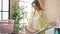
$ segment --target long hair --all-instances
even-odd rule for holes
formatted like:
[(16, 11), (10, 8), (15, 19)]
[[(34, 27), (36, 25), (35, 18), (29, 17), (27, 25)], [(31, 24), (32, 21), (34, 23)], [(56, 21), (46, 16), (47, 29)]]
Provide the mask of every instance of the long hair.
[(34, 0), (32, 3), (33, 6), (34, 2), (37, 8), (38, 6), (38, 9), (42, 9), (38, 0)]

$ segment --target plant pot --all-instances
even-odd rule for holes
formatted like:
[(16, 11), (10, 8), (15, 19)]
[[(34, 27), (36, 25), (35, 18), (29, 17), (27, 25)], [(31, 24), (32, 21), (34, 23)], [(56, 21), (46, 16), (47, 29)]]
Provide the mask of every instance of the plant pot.
[(12, 31), (16, 34), (18, 34), (19, 31), (18, 30), (14, 30)]

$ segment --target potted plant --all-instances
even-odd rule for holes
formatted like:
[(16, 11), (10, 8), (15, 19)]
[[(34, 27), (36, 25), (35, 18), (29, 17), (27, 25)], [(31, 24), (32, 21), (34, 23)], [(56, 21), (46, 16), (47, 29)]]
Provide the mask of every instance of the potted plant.
[(18, 33), (18, 32), (20, 28), (19, 27), (19, 21), (25, 17), (23, 16), (27, 13), (25, 11), (24, 13), (24, 8), (26, 7), (22, 6), (20, 8), (19, 3), (20, 2), (16, 2), (12, 7), (13, 10), (12, 19), (15, 20), (14, 25), (14, 32)]

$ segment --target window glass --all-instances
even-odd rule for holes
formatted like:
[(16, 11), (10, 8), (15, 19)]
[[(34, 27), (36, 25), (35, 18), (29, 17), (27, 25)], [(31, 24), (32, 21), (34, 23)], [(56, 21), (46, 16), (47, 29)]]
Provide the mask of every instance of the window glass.
[(1, 0), (0, 1), (0, 12), (1, 10)]
[(8, 12), (3, 12), (3, 20), (8, 20)]
[(1, 11), (0, 13), (0, 21), (1, 19)]
[(9, 0), (3, 0), (3, 11), (8, 11), (9, 9)]

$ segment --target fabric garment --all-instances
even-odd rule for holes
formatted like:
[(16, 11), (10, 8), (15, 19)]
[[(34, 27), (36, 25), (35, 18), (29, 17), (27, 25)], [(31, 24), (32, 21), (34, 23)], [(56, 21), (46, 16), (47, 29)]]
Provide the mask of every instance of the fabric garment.
[(55, 30), (54, 34), (60, 34), (60, 28), (55, 28)]
[(37, 25), (39, 24), (37, 24), (39, 16), (38, 13), (35, 13), (35, 14), (32, 19), (33, 27), (33, 28), (37, 28)]
[[(42, 10), (40, 10), (39, 14), (37, 15), (39, 15), (37, 23), (37, 30), (42, 30), (48, 27), (49, 25), (49, 20), (47, 18), (46, 12)], [(28, 24), (30, 29), (33, 29), (33, 20), (32, 20), (34, 16), (33, 16), (35, 11), (33, 12), (32, 13), (32, 14), (29, 19), (29, 23)], [(45, 32), (41, 32), (40, 34), (45, 34)]]

